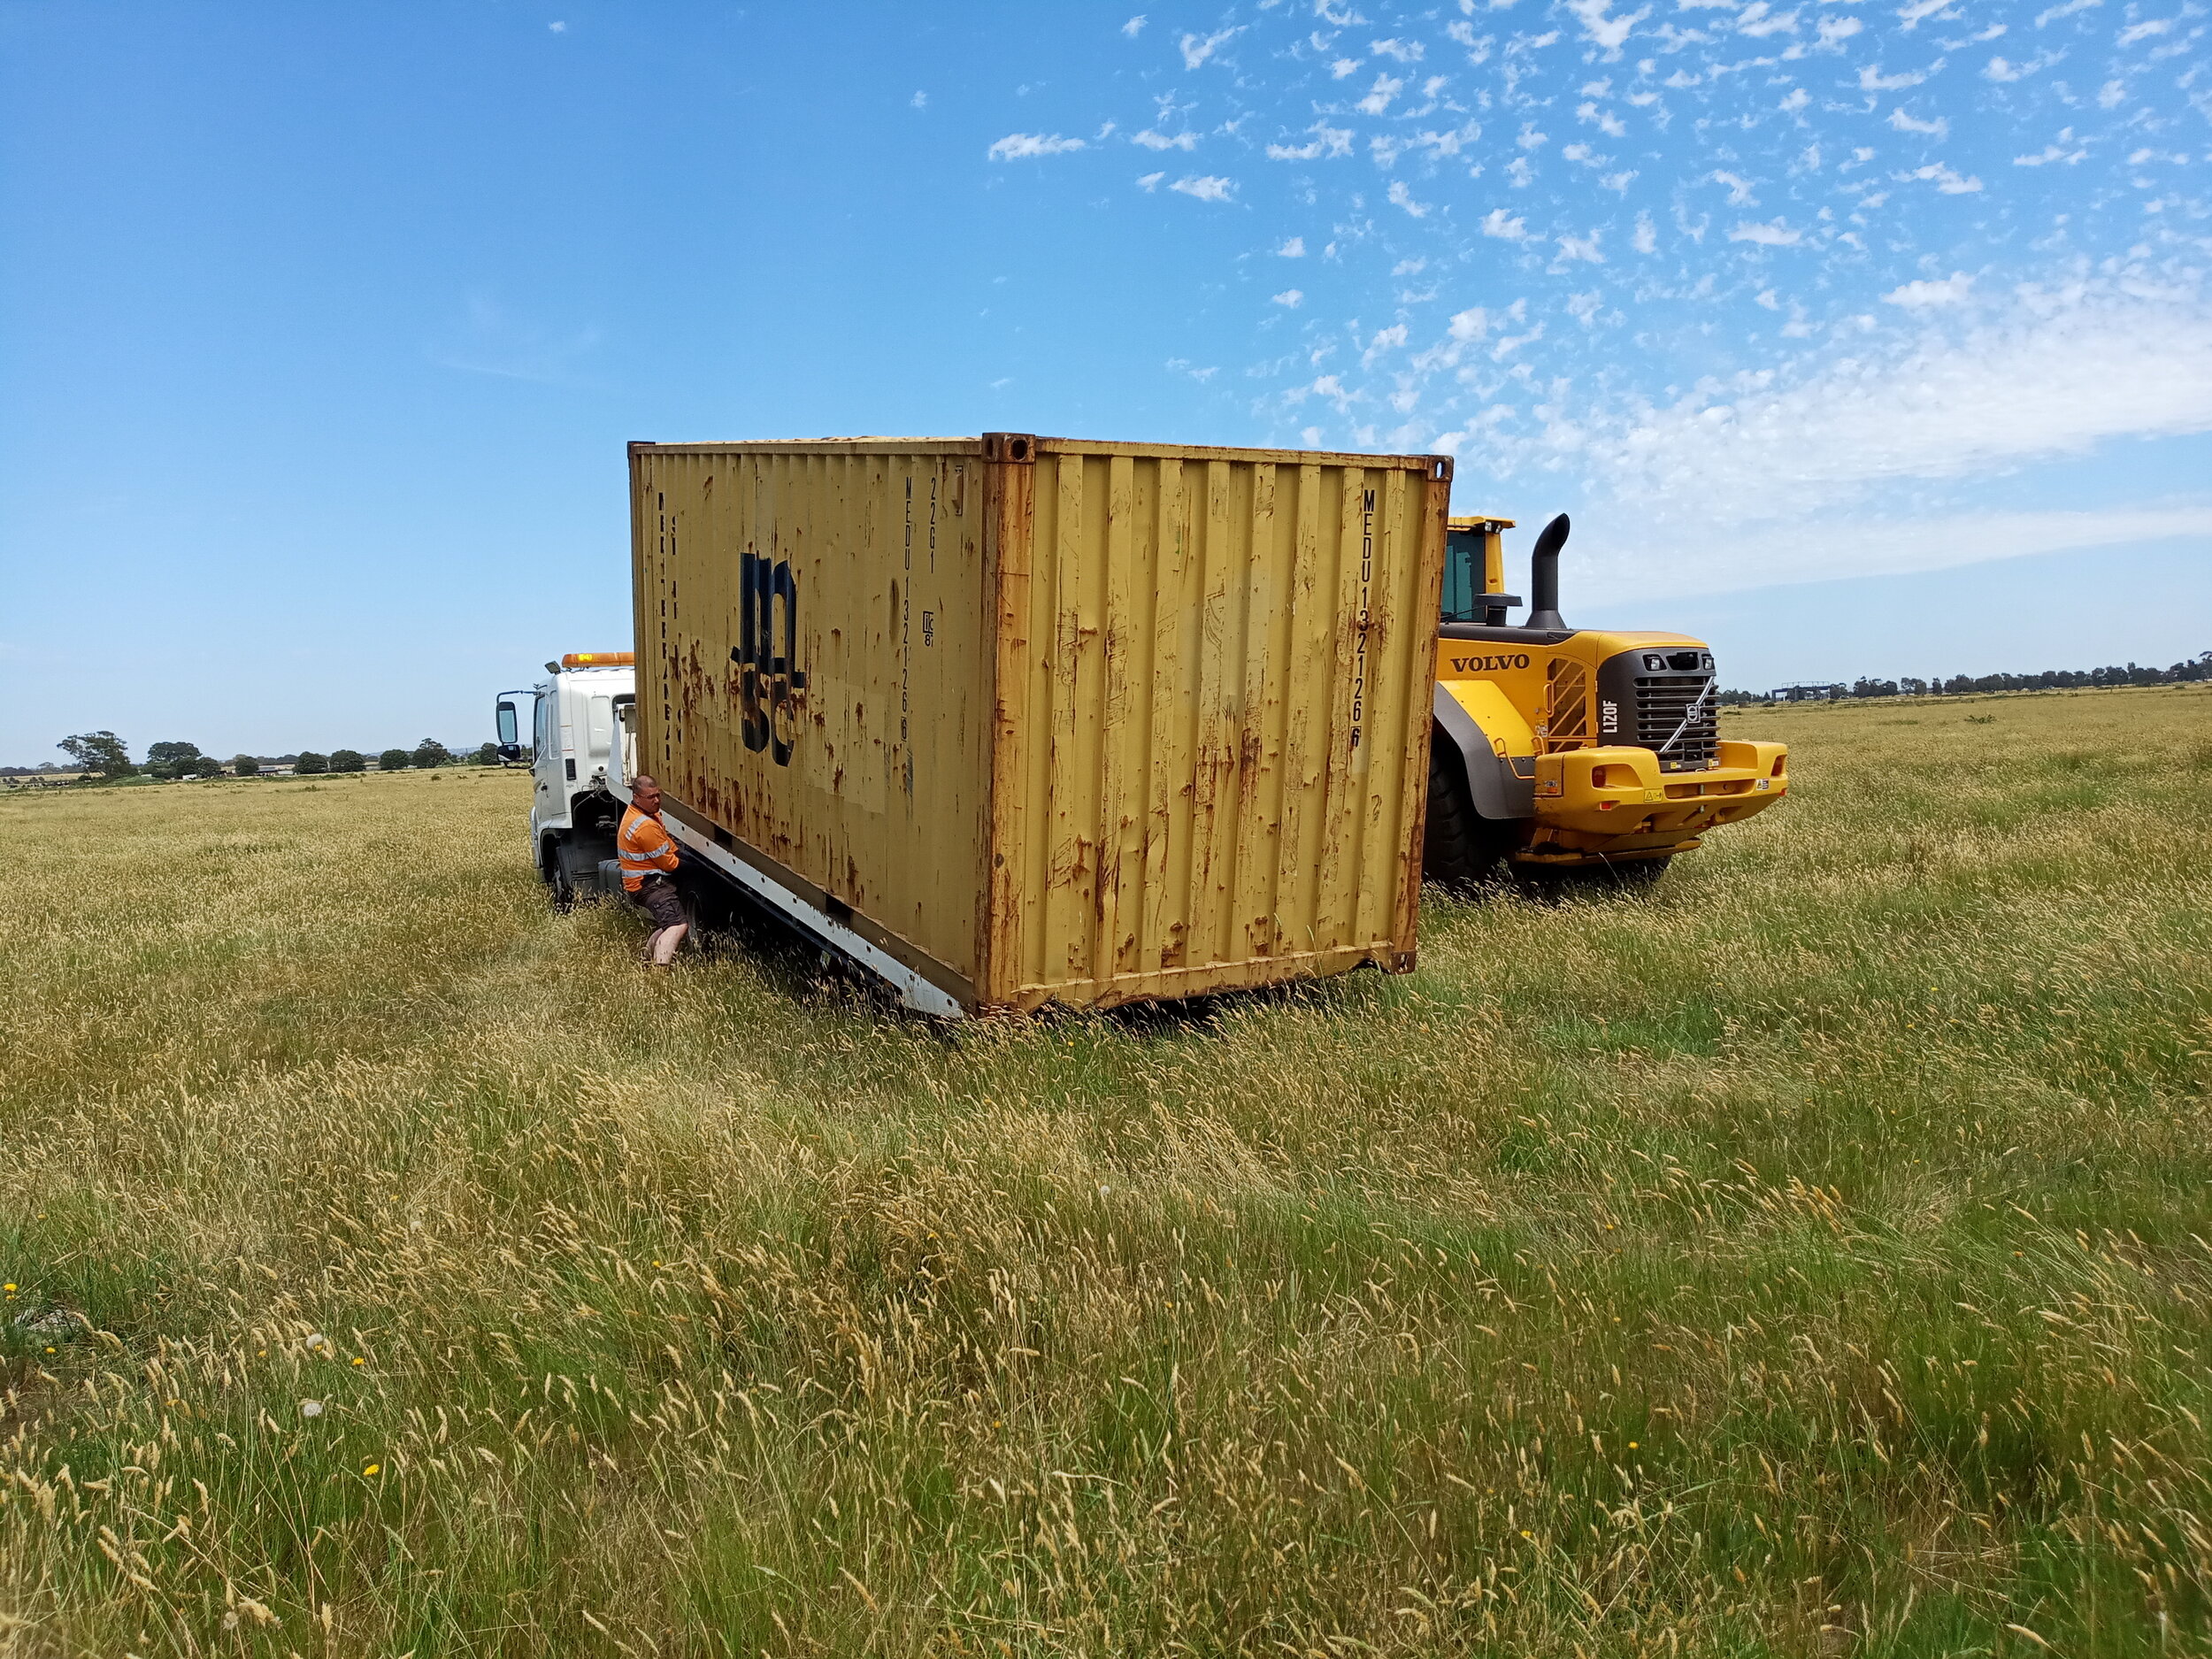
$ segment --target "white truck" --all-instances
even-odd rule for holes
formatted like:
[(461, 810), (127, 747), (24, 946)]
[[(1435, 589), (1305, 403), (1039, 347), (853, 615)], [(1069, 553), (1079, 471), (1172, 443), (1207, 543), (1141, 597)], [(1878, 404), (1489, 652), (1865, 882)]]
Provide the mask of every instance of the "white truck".
[(570, 653), (546, 664), (548, 678), (533, 687), (503, 692), (495, 699), (495, 721), (500, 754), (510, 761), (531, 755), (534, 786), (528, 826), (533, 859), (557, 906), (566, 910), (581, 895), (618, 891), (618, 879), (611, 869), (616, 856), (615, 837), (626, 801), (626, 774), (617, 746), (622, 706), (634, 699), (633, 655), (627, 652)]
[[(565, 910), (581, 898), (621, 895), (615, 839), (634, 773), (634, 679), (632, 652), (571, 653), (546, 664), (548, 679), (532, 687), (498, 693), (494, 710), (499, 752), (511, 762), (529, 755), (534, 777), (529, 832), (532, 858), (557, 907)], [(686, 902), (703, 924), (724, 926), (734, 905), (746, 902), (795, 928), (820, 949), (880, 983), (911, 1011), (954, 1018), (964, 1012), (955, 999), (848, 926), (845, 918), (779, 882), (672, 813), (666, 826), (687, 856)]]

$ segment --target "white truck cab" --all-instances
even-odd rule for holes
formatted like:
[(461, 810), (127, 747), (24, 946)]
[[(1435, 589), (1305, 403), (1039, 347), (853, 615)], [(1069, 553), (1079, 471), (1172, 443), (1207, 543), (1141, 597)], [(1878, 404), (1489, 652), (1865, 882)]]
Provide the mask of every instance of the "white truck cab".
[[(634, 657), (626, 653), (572, 653), (546, 665), (549, 678), (529, 689), (498, 693), (494, 708), (499, 750), (511, 762), (532, 752), (534, 787), (530, 822), (532, 856), (557, 905), (565, 908), (585, 895), (621, 893), (616, 838), (636, 772)], [(885, 983), (909, 1009), (942, 1018), (961, 1018), (963, 1008), (953, 997), (848, 926), (847, 920), (790, 889), (676, 813), (664, 819), (670, 833), (686, 853), (693, 878), (685, 899), (695, 912), (703, 901), (706, 919), (728, 915), (732, 902), (746, 902), (798, 928), (822, 948)]]
[(571, 653), (546, 664), (549, 678), (529, 689), (501, 692), (495, 699), (495, 719), (500, 753), (510, 761), (531, 755), (534, 785), (528, 829), (533, 860), (557, 902), (565, 908), (580, 895), (605, 887), (601, 865), (616, 858), (615, 837), (628, 792), (611, 789), (611, 773), (622, 774), (616, 747), (619, 727), (618, 710), (634, 696), (632, 653)]

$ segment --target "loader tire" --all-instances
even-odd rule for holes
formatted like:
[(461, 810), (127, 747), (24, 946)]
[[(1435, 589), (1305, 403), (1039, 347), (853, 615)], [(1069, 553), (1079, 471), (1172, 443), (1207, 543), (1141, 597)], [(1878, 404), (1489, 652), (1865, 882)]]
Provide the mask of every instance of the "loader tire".
[(1425, 879), (1460, 894), (1477, 888), (1494, 877), (1511, 836), (1512, 826), (1485, 820), (1476, 811), (1465, 780), (1461, 773), (1455, 752), (1440, 736), (1432, 743), (1428, 801), (1423, 852), (1423, 870)]

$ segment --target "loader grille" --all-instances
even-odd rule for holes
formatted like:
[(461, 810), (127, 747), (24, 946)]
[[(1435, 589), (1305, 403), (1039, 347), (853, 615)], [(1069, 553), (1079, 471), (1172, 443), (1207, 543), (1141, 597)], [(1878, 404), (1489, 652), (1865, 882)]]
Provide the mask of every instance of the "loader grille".
[(1659, 753), (1660, 767), (1664, 772), (1701, 771), (1715, 765), (1717, 742), (1717, 703), (1711, 691), (1711, 676), (1695, 677), (1638, 677), (1636, 680), (1636, 744)]

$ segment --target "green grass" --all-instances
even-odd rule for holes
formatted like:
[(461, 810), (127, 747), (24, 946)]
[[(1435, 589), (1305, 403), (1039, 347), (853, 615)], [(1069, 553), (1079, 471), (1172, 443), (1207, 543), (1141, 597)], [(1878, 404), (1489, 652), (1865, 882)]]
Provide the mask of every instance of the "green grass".
[(1683, 860), (1650, 895), (1428, 904), (1420, 970), (1171, 1010), (933, 1029), (890, 1016), (770, 940), (641, 982), (628, 912), (548, 913), (526, 868), (522, 777), (480, 771), (0, 797), (13, 861), (0, 889), (0, 1251), (12, 1320), (0, 1359), (0, 1644), (22, 1654), (2212, 1654), (2212, 691), (2166, 689), (1732, 712), (1731, 732), (1792, 741), (1794, 798)]

